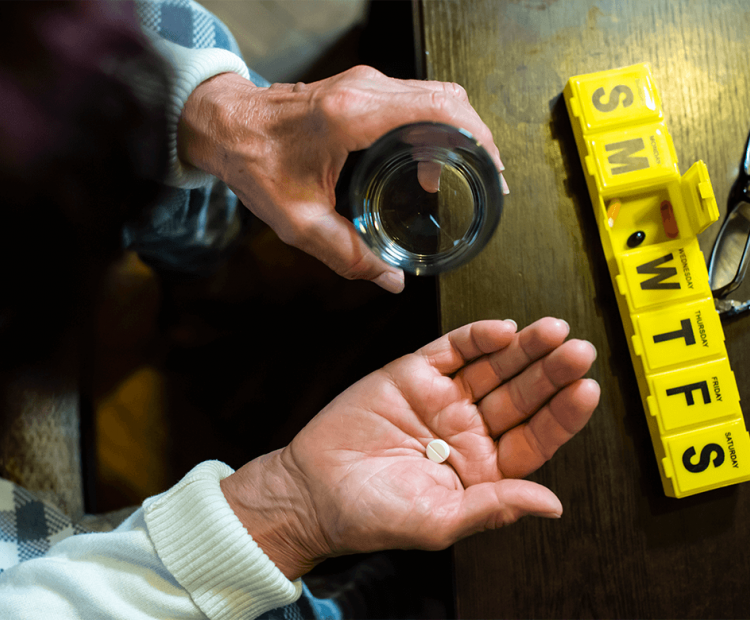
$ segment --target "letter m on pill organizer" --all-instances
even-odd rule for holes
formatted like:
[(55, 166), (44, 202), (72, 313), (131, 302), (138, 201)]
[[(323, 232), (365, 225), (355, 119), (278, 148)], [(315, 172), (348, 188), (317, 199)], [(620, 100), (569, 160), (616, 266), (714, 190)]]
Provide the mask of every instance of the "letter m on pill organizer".
[[(666, 127), (661, 102), (648, 65), (643, 64), (570, 78), (565, 88), (564, 95), (614, 289), (666, 495), (681, 497), (750, 479), (750, 441), (739, 405), (739, 395), (727, 356), (722, 326), (713, 304), (704, 260), (697, 238), (719, 215), (705, 163), (697, 162), (681, 176), (672, 139)], [(731, 449), (735, 459), (708, 458)]]

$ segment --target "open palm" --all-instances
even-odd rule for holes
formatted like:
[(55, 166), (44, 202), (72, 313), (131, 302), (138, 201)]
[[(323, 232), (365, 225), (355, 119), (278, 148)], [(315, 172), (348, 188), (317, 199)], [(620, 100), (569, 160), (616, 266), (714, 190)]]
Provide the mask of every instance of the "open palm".
[[(565, 341), (569, 328), (564, 321), (546, 317), (517, 333), (513, 321), (483, 321), (464, 326), (365, 377), (334, 400), (307, 425), (282, 454), (283, 461), (306, 492), (310, 526), (324, 556), (389, 548), (440, 549), (471, 533), (508, 524), (528, 513), (552, 517), (560, 516), (563, 507), (553, 493), (539, 484), (519, 479), (540, 467), (557, 449), (584, 426), (599, 401), (598, 383), (582, 378), (597, 356), (592, 344), (581, 340)], [(425, 457), (426, 444), (437, 438), (445, 440), (452, 449), (446, 463), (438, 464)]]

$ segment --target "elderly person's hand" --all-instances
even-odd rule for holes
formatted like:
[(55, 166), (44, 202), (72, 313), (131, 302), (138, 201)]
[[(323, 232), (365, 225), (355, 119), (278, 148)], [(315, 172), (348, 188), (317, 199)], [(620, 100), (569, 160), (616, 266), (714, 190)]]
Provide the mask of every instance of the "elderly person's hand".
[[(484, 321), (467, 325), (365, 377), (334, 400), (305, 427), (287, 448), (251, 462), (221, 483), (229, 503), (254, 539), (288, 577), (296, 579), (326, 557), (391, 548), (441, 549), (474, 532), (502, 527), (527, 514), (553, 518), (562, 515), (561, 501), (547, 488), (522, 478), (537, 469), (584, 426), (598, 403), (600, 390), (596, 381), (582, 378), (597, 356), (593, 345), (583, 340), (566, 340), (569, 329), (564, 321), (546, 317), (517, 333), (513, 321)], [(447, 461), (439, 465), (426, 457), (426, 447), (434, 439), (443, 439), (451, 448)]]
[[(444, 122), (470, 131), (486, 149), (501, 172), (503, 167), (490, 131), (471, 106), (463, 87), (449, 83), (391, 79), (369, 67), (356, 67), (341, 74), (312, 84), (277, 84), (261, 89), (234, 73), (221, 74), (202, 83), (188, 98), (178, 128), (178, 153), (183, 162), (206, 171), (225, 181), (253, 213), (268, 224), (285, 242), (313, 255), (345, 278), (371, 280), (390, 291), (399, 293), (404, 287), (403, 272), (377, 258), (357, 234), (352, 224), (335, 211), (335, 186), (348, 154), (368, 147), (382, 135), (403, 124), (421, 121)], [(429, 192), (437, 188), (430, 170), (420, 170), (420, 181)]]

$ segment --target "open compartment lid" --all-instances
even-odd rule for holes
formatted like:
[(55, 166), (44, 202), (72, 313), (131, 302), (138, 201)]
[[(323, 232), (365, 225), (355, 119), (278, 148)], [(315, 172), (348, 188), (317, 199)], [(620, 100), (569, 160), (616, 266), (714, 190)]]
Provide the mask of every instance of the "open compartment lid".
[(681, 186), (687, 214), (695, 235), (699, 234), (719, 218), (719, 211), (706, 165), (703, 161), (698, 161), (682, 176)]

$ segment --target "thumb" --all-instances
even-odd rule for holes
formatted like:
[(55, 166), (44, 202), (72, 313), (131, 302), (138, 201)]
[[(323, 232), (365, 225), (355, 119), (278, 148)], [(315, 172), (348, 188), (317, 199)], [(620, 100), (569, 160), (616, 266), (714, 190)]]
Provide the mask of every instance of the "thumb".
[(304, 237), (300, 237), (293, 245), (313, 256), (325, 264), (338, 274), (348, 279), (361, 279), (371, 281), (392, 293), (400, 293), (404, 288), (404, 274), (402, 270), (388, 264), (374, 254), (361, 237), (350, 221), (333, 210), (315, 219), (307, 225)]
[(461, 510), (461, 527), (458, 538), (462, 538), (476, 532), (499, 528), (513, 523), (522, 517), (529, 514), (536, 516), (551, 518), (559, 518), (563, 510), (561, 502), (553, 492), (541, 485), (527, 480), (508, 479), (497, 482), (476, 484), (465, 489)]

